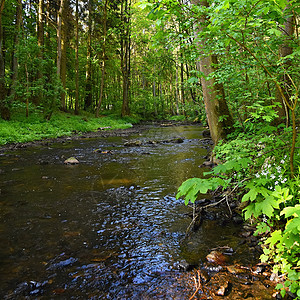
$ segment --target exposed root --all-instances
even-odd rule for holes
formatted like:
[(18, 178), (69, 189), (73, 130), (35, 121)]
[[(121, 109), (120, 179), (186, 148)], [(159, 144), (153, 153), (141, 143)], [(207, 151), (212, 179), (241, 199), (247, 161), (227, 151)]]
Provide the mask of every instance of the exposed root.
[(188, 299), (190, 300), (194, 298), (200, 289), (203, 293), (201, 279), (200, 271), (198, 269), (197, 272), (197, 276), (194, 276), (192, 277), (194, 281), (196, 290), (195, 291), (191, 297)]

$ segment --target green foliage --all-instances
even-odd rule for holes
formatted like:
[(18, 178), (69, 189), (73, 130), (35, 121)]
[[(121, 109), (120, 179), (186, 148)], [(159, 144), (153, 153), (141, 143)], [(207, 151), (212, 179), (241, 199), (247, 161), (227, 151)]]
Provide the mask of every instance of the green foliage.
[[(300, 151), (296, 151), (295, 164), (298, 171), (295, 177), (290, 177), (289, 149), (288, 145), (291, 138), (291, 128), (275, 130), (267, 137), (262, 128), (270, 125), (260, 117), (247, 121), (252, 125), (252, 129), (247, 133), (237, 130), (231, 135), (230, 141), (219, 143), (214, 149), (216, 157), (223, 162), (213, 168), (211, 172), (206, 173), (211, 178), (203, 179), (195, 178), (189, 179), (182, 184), (178, 191), (177, 197), (185, 197), (185, 203), (194, 202), (200, 193), (206, 193), (221, 186), (226, 190), (227, 195), (235, 191), (234, 196), (236, 201), (244, 202), (246, 206), (243, 210), (244, 218), (257, 224), (257, 229), (255, 233), (265, 239), (262, 244), (263, 250), (260, 260), (273, 264), (273, 272), (280, 274), (283, 279), (285, 287), (289, 287), (290, 291), (299, 296), (300, 292), (300, 274), (299, 270), (300, 262), (299, 258), (300, 244)], [(300, 147), (300, 141), (298, 137), (296, 147)], [(278, 285), (284, 294), (283, 285)]]
[(221, 186), (225, 189), (227, 187), (231, 180), (230, 179), (226, 180), (217, 177), (213, 177), (208, 179), (193, 178), (189, 179), (182, 183), (182, 184), (178, 190), (176, 197), (178, 199), (183, 196), (184, 196), (186, 206), (189, 202), (194, 203), (197, 199), (198, 195), (202, 194), (206, 194), (209, 190), (214, 190)]
[(168, 117), (169, 120), (174, 121), (184, 121), (186, 119), (184, 115), (174, 115), (176, 116), (172, 116)]
[(132, 118), (122, 119), (113, 115), (100, 118), (96, 118), (91, 115), (87, 114), (83, 116), (78, 116), (62, 113), (55, 113), (49, 122), (43, 118), (43, 114), (34, 112), (32, 112), (27, 119), (22, 113), (17, 113), (15, 112), (11, 121), (4, 121), (0, 119), (0, 145), (11, 143), (26, 142), (48, 138), (55, 138), (61, 136), (66, 136), (81, 132), (95, 131), (100, 128), (115, 129), (124, 129), (132, 126), (131, 121), (136, 123), (136, 119)]

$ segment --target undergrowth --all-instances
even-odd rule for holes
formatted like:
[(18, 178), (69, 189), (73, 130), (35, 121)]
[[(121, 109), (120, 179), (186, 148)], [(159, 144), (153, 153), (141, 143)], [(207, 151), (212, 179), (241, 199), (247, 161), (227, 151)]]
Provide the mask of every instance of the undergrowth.
[(62, 136), (69, 136), (75, 133), (94, 131), (96, 131), (100, 128), (105, 129), (123, 129), (132, 127), (132, 123), (137, 123), (137, 119), (128, 117), (122, 118), (115, 115), (109, 115), (98, 118), (96, 118), (92, 115), (87, 113), (77, 116), (71, 114), (60, 112), (56, 112), (49, 121), (44, 118), (42, 113), (34, 112), (29, 114), (28, 118), (25, 117), (23, 112), (22, 114), (17, 111), (12, 114), (11, 122), (0, 119), (0, 145), (4, 145), (10, 143), (21, 143), (44, 139), (47, 138), (56, 138)]
[(271, 265), (278, 281), (277, 287), (283, 297), (288, 289), (300, 299), (300, 177), (300, 155), (299, 151), (300, 141), (298, 136), (296, 144), (296, 152), (294, 158), (295, 175), (291, 177), (290, 162), (290, 152), (292, 136), (291, 128), (284, 128), (284, 126), (274, 127), (267, 123), (245, 122), (243, 130), (239, 128), (229, 137), (228, 141), (219, 143), (214, 149), (215, 156), (221, 163), (214, 167), (211, 172), (205, 174), (210, 175), (208, 179), (192, 178), (187, 180), (179, 188), (177, 198), (184, 197), (185, 203), (194, 202), (200, 194), (206, 193), (219, 187), (223, 188), (224, 195), (232, 200), (241, 202), (244, 208), (242, 212), (245, 219), (255, 224), (257, 229), (255, 234), (260, 237), (263, 253), (260, 258), (262, 262), (266, 262)]

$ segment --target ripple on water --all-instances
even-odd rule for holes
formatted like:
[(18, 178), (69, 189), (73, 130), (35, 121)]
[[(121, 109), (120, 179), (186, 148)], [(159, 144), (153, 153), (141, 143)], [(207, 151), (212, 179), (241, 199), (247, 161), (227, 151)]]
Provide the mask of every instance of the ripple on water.
[[(141, 147), (126, 148), (122, 145), (126, 141), (121, 137), (95, 139), (70, 142), (64, 145), (55, 145), (17, 153), (18, 156), (1, 157), (1, 180), (0, 184), (1, 196), (1, 240), (5, 246), (0, 249), (0, 256), (3, 262), (0, 266), (0, 297), (8, 299), (27, 297), (31, 298), (98, 299), (153, 299), (157, 298), (184, 299), (190, 292), (183, 281), (179, 280), (181, 274), (173, 269), (174, 262), (184, 259), (199, 262), (208, 248), (214, 245), (233, 242), (227, 236), (221, 237), (216, 225), (212, 228), (207, 225), (189, 240), (184, 240), (185, 231), (191, 219), (186, 214), (192, 210), (183, 204), (183, 200), (174, 198), (178, 186), (186, 179), (194, 176), (201, 177), (204, 170), (198, 167), (204, 162), (203, 156), (207, 155), (208, 149), (201, 141), (203, 129), (199, 126), (180, 126), (155, 129), (146, 132), (141, 136), (132, 136), (131, 139), (152, 140), (165, 140), (180, 137), (185, 140), (182, 144), (166, 143), (148, 144)], [(62, 161), (71, 156), (79, 157), (80, 164), (75, 166), (65, 166)], [(112, 150), (111, 155), (93, 151), (95, 149)], [(235, 234), (235, 230), (229, 229), (229, 235)]]

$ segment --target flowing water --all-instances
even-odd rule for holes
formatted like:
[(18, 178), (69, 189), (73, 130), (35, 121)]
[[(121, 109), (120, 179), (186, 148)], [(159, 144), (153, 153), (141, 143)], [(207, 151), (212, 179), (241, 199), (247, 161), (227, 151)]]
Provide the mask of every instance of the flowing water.
[[(229, 245), (238, 252), (239, 247), (237, 235), (240, 228), (230, 223), (222, 226), (213, 221), (204, 223), (192, 239), (184, 240), (185, 232), (191, 220), (187, 213), (191, 212), (191, 208), (184, 205), (183, 200), (176, 200), (175, 196), (177, 189), (183, 181), (191, 177), (201, 177), (204, 169), (199, 167), (203, 162), (210, 148), (208, 141), (202, 137), (203, 128), (199, 126), (179, 126), (149, 129), (141, 134), (124, 137), (116, 137), (83, 139), (63, 144), (54, 144), (49, 147), (41, 146), (6, 153), (0, 156), (0, 236), (1, 240), (0, 259), (0, 299), (7, 299), (158, 299), (186, 299), (188, 292), (184, 283), (177, 280), (181, 273), (175, 269), (177, 262), (184, 259), (193, 264), (199, 264), (213, 247)], [(64, 165), (64, 160), (72, 155), (80, 161), (79, 165)], [(138, 140), (142, 142), (142, 146), (124, 147), (124, 143), (129, 140)], [(183, 143), (170, 142), (169, 139), (183, 137)]]

